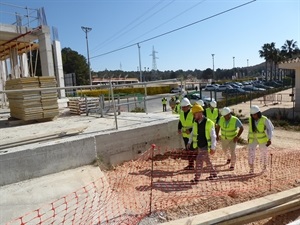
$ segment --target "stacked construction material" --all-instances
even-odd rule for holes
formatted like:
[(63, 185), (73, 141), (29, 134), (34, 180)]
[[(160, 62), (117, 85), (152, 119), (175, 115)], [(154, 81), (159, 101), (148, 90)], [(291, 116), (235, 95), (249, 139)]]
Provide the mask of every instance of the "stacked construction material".
[(70, 110), (71, 114), (75, 114), (79, 115), (84, 114), (87, 112), (87, 108), (90, 110), (94, 110), (98, 109), (100, 104), (99, 103), (99, 99), (97, 98), (90, 98), (84, 99), (86, 98), (70, 98), (68, 103), (69, 105)]
[[(59, 114), (59, 111), (57, 99), (57, 90), (53, 89), (54, 90), (42, 90), (41, 93), (41, 102), (43, 110), (43, 118), (53, 118)], [(39, 77), (40, 88), (52, 88), (58, 86), (54, 77)]]
[[(34, 90), (35, 89), (41, 88), (56, 87), (56, 81), (54, 77), (29, 77), (27, 78), (22, 78), (14, 79), (6, 81), (5, 89), (8, 90), (24, 90), (24, 91), (18, 92), (7, 93), (9, 104), (10, 109), (11, 117), (19, 119), (26, 121), (42, 119), (46, 118), (51, 119), (58, 115), (57, 90), (42, 91)], [(25, 91), (29, 89), (32, 91)]]

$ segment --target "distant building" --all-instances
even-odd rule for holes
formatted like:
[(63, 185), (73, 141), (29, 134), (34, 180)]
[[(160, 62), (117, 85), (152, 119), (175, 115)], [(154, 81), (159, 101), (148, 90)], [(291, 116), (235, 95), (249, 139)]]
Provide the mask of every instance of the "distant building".
[(111, 81), (113, 85), (126, 84), (134, 84), (139, 82), (140, 81), (136, 78), (113, 78), (109, 79), (97, 78), (93, 78), (92, 83), (94, 85), (108, 85), (110, 81)]

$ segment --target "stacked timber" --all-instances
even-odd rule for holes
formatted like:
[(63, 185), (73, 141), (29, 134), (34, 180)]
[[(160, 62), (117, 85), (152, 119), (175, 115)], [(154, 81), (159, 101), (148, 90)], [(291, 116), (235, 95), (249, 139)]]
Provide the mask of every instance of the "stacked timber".
[(69, 104), (70, 112), (71, 114), (82, 115), (80, 114), (84, 114), (87, 112), (87, 108), (89, 110), (94, 110), (98, 109), (100, 105), (99, 103), (99, 99), (97, 98), (86, 98), (88, 99), (82, 98), (70, 98), (68, 104)]
[[(53, 89), (55, 90), (42, 90), (41, 93), (41, 102), (43, 110), (43, 118), (53, 118), (59, 114), (59, 111), (57, 99), (57, 90)], [(40, 88), (53, 88), (57, 86), (57, 85), (56, 81), (54, 77), (39, 77)]]
[[(46, 91), (35, 90), (33, 89), (56, 87), (56, 81), (54, 77), (30, 77), (26, 78), (22, 78), (14, 79), (6, 81), (5, 90), (25, 90), (23, 91), (8, 93), (7, 94), (10, 109), (11, 117), (22, 120), (26, 121), (42, 119), (52, 119), (59, 114), (58, 108), (57, 95), (57, 90), (44, 90)], [(25, 91), (29, 89), (31, 91)]]

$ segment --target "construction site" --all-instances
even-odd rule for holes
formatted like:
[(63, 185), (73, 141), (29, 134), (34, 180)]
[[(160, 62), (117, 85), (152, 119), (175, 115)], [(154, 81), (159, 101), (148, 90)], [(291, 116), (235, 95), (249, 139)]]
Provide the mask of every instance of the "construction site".
[[(161, 94), (147, 97), (147, 85), (164, 83), (164, 81), (148, 83), (138, 83), (146, 90), (142, 97), (129, 97), (120, 102), (114, 100), (113, 90), (119, 86), (107, 86), (112, 94), (112, 100), (106, 101), (107, 108), (97, 106), (95, 110), (88, 110), (88, 99), (82, 100), (84, 109), (75, 104), (77, 114), (72, 111), (72, 99), (66, 97), (65, 92), (68, 88), (89, 89), (95, 86), (73, 87), (64, 87), (59, 41), (50, 39), (50, 30), (43, 18), (43, 10), (39, 9), (37, 16), (39, 22), (33, 29), (31, 24), (0, 24), (0, 42), (1, 76), (0, 91), (1, 100), (0, 117), (0, 224), (13, 225), (82, 224), (129, 224), (151, 225), (156, 224), (168, 225), (175, 224), (248, 224), (263, 225), (300, 224), (300, 136), (298, 130), (287, 130), (276, 127), (268, 155), (268, 169), (264, 171), (260, 163), (260, 155), (258, 149), (253, 174), (249, 174), (247, 137), (248, 123), (244, 123), (244, 130), (237, 148), (237, 161), (234, 171), (230, 170), (220, 144), (217, 144), (216, 154), (210, 157), (218, 175), (216, 179), (208, 179), (210, 172), (205, 166), (199, 183), (191, 183), (195, 174), (195, 170), (185, 170), (188, 161), (182, 138), (177, 131), (179, 115), (173, 113), (169, 107), (163, 112), (161, 102), (162, 97), (170, 98), (174, 94)], [(280, 64), (282, 68), (292, 69), (296, 71), (296, 86), (279, 92), (273, 96), (281, 96), (280, 102), (266, 101), (265, 97), (230, 106), (231, 110), (242, 118), (248, 118), (251, 104), (258, 105), (264, 115), (270, 116), (277, 112), (284, 111), (299, 117), (300, 109), (300, 58)], [(31, 59), (27, 59), (27, 53), (34, 49), (39, 49), (43, 76), (37, 77), (29, 71)], [(129, 105), (144, 109), (144, 112), (133, 112)], [(177, 83), (171, 79), (167, 83)]]

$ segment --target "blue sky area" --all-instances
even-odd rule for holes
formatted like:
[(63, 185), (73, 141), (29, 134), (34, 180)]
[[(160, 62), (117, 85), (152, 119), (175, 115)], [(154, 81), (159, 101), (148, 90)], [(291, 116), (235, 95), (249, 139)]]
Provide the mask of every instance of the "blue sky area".
[[(7, 0), (2, 2), (24, 7), (35, 8), (44, 7), (46, 14), (48, 25), (57, 28), (62, 48), (68, 47), (87, 58), (87, 52), (85, 34), (82, 30), (81, 25), (92, 28), (88, 36), (91, 67), (93, 71), (114, 70), (134, 71), (138, 69), (139, 63), (139, 57), (137, 43), (140, 43), (141, 61), (142, 69), (152, 69), (152, 51), (153, 45), (156, 52), (156, 64), (158, 70), (188, 70), (212, 68), (212, 54), (214, 54), (214, 62), (215, 68), (230, 69), (234, 66), (241, 67), (255, 65), (264, 61), (259, 56), (258, 52), (263, 44), (275, 42), (277, 49), (281, 47), (287, 39), (296, 41), (300, 47), (300, 0), (258, 0), (254, 1), (236, 0), (95, 0), (31, 0), (21, 1)], [(244, 6), (214, 17), (213, 16), (244, 4)], [(105, 53), (132, 45), (132, 46), (109, 54)], [(147, 40), (177, 29), (178, 30), (151, 40)], [(7, 10), (7, 6), (0, 5), (0, 11)], [(7, 15), (1, 14), (0, 22), (4, 20)], [(178, 29), (190, 24), (194, 24), (182, 29)]]

